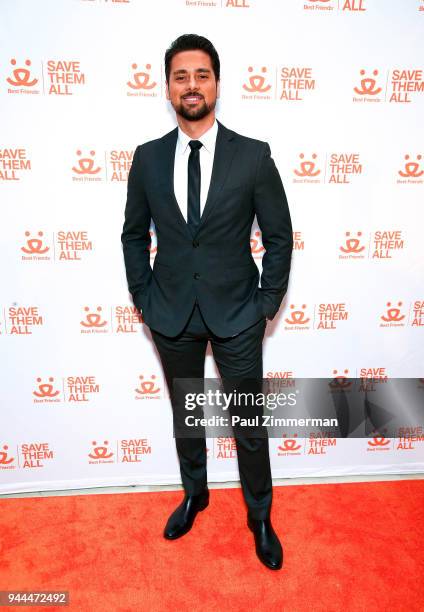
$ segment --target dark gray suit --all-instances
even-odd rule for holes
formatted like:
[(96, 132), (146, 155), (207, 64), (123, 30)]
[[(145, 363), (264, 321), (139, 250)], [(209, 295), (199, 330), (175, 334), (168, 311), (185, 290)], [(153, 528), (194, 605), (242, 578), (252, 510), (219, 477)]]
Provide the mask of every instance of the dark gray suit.
[[(275, 317), (287, 289), (293, 241), (290, 215), (284, 189), (267, 143), (242, 136), (226, 128), (219, 121), (210, 187), (199, 225), (193, 235), (176, 201), (173, 184), (174, 160), (178, 132), (177, 128), (160, 138), (137, 147), (129, 175), (127, 200), (122, 238), (128, 284), (135, 305), (142, 310), (144, 322), (150, 327), (153, 340), (160, 356), (170, 394), (174, 420), (174, 433), (187, 413), (172, 384), (176, 378), (203, 380), (206, 348), (209, 341), (226, 391), (261, 392), (263, 375), (262, 344), (267, 318)], [(250, 516), (261, 520), (269, 515), (272, 498), (272, 481), (267, 437), (247, 436), (235, 429), (240, 479)], [(207, 484), (207, 458), (205, 437), (194, 438), (175, 436), (183, 486), (188, 495), (198, 495)], [(265, 250), (260, 289), (258, 285), (259, 273), (251, 254), (250, 235), (255, 213), (261, 230)], [(149, 230), (152, 218), (156, 226), (158, 249), (152, 272), (149, 247), (151, 242)], [(253, 407), (253, 413), (261, 415), (261, 409)], [(233, 379), (241, 381), (234, 390)], [(236, 409), (230, 406), (230, 415)]]

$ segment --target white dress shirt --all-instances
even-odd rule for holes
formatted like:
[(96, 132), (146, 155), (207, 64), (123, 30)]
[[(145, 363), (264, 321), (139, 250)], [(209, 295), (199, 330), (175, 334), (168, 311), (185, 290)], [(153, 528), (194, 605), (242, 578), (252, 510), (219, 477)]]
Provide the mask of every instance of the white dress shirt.
[(206, 202), (212, 171), (218, 125), (216, 119), (213, 124), (200, 138), (194, 139), (186, 134), (178, 126), (178, 136), (175, 153), (174, 170), (174, 189), (176, 200), (187, 223), (188, 176), (188, 160), (191, 149), (188, 144), (190, 140), (199, 140), (203, 145), (199, 151), (201, 175), (200, 214), (201, 216)]

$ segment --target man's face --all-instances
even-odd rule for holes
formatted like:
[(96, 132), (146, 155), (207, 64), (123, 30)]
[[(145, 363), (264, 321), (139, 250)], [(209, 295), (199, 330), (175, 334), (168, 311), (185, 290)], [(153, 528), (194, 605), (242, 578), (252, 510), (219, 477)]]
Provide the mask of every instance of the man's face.
[(166, 96), (170, 101), (177, 114), (190, 121), (196, 121), (202, 119), (214, 110), (219, 92), (219, 82), (217, 83), (213, 70), (210, 55), (200, 50), (191, 50), (177, 53), (171, 60), (169, 82), (166, 86)]

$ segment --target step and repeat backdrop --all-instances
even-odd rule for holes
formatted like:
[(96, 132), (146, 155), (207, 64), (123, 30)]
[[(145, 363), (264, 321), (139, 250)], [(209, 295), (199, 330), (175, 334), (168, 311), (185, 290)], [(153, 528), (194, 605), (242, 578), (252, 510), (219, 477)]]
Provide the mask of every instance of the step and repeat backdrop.
[[(290, 287), (276, 319), (268, 323), (264, 347), (264, 377), (286, 380), (298, 377), (334, 378), (415, 378), (424, 389), (424, 290), (423, 285), (424, 111), (424, 1), (415, 0), (2, 0), (0, 4), (1, 59), (0, 64), (0, 175), (2, 268), (0, 336), (1, 368), (0, 493), (114, 485), (180, 483), (169, 399), (161, 366), (149, 332), (128, 294), (120, 238), (124, 218), (126, 183), (135, 146), (169, 132), (176, 125), (174, 112), (165, 97), (164, 51), (179, 34), (194, 32), (211, 38), (220, 55), (222, 70), (217, 116), (227, 128), (268, 142), (284, 184), (293, 221), (294, 247)], [(423, 472), (424, 466), (423, 429), (412, 426), (393, 439), (379, 432), (367, 439), (303, 438), (293, 435), (269, 440), (274, 477)], [(209, 480), (218, 482), (239, 478), (233, 438), (207, 438)], [(260, 228), (254, 223), (251, 236), (252, 254), (260, 270), (263, 251)], [(204, 372), (208, 378), (219, 376), (209, 348)], [(151, 262), (157, 253), (155, 227), (151, 226)]]

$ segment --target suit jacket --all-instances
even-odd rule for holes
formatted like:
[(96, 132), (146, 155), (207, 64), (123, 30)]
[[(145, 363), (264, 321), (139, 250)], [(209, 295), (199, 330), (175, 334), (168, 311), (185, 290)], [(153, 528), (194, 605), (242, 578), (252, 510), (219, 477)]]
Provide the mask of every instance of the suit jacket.
[[(267, 143), (243, 136), (225, 127), (219, 122), (210, 186), (198, 228), (192, 233), (183, 216), (175, 196), (173, 184), (174, 160), (178, 129), (174, 129), (162, 137), (137, 146), (129, 174), (124, 226), (121, 236), (129, 291), (137, 308), (141, 309), (145, 324), (157, 331), (173, 338), (182, 331), (192, 311), (196, 297), (206, 323), (216, 336), (225, 337), (236, 335), (265, 316), (273, 319), (287, 290), (293, 245), (291, 220), (284, 188)], [(255, 213), (260, 229), (265, 250), (259, 288), (259, 272), (251, 253), (250, 236)], [(157, 236), (157, 254), (152, 268), (150, 264), (150, 225), (153, 218)]]

